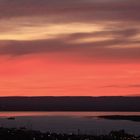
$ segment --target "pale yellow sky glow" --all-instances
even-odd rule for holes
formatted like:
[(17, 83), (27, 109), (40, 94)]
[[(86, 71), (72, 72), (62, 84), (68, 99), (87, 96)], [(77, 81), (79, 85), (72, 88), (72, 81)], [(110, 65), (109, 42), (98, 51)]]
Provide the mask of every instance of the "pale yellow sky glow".
[[(103, 30), (104, 26), (102, 25), (93, 24), (75, 23), (65, 23), (53, 24), (55, 23), (50, 24), (46, 23), (47, 24), (42, 23), (34, 25), (34, 20), (29, 23), (33, 25), (31, 26), (24, 26), (26, 25), (26, 21), (22, 20), (25, 21), (21, 24), (16, 24), (15, 21), (12, 20), (10, 23), (12, 25), (8, 25), (11, 26), (12, 30), (3, 30), (1, 35), (0, 33), (0, 40), (32, 40), (47, 39), (56, 38), (60, 36), (67, 35), (75, 33), (88, 33), (95, 32)], [(8, 22), (7, 21), (3, 22), (3, 24), (0, 30), (3, 28), (6, 28), (7, 24), (4, 24)]]

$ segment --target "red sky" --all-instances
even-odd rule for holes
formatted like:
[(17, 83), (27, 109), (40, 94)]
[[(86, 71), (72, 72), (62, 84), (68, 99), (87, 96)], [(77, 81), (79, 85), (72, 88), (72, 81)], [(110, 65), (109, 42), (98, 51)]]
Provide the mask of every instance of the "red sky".
[(136, 0), (123, 0), (119, 1), (113, 0), (70, 0), (60, 0), (59, 2), (56, 0), (44, 0), (40, 1), (36, 0), (23, 0), (5, 1), (0, 2), (0, 74), (0, 96), (121, 96), (133, 96), (140, 95), (140, 18), (139, 11), (140, 2)]

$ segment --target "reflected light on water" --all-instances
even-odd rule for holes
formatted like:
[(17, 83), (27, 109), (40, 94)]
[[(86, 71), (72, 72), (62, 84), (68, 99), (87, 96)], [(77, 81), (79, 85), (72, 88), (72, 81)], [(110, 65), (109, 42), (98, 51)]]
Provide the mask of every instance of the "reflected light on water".
[(72, 116), (83, 117), (88, 116), (86, 117), (91, 116), (95, 116), (110, 115), (140, 115), (140, 112), (36, 112), (24, 111), (20, 112), (22, 111), (17, 112), (19, 111), (11, 112), (12, 111), (8, 112), (10, 111), (6, 112), (0, 112), (0, 117), (8, 117), (12, 116), (16, 117), (20, 116), (18, 117), (23, 116)]

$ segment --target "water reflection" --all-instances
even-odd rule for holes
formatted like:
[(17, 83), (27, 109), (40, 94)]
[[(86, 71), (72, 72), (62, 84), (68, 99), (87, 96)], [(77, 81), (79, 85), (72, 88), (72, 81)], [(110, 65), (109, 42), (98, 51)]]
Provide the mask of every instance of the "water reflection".
[[(96, 116), (107, 115), (140, 115), (140, 112), (0, 112), (0, 126), (9, 127), (18, 127), (16, 128), (25, 127), (31, 129), (39, 130), (44, 131), (60, 132), (60, 133), (64, 132), (65, 133), (78, 133), (79, 130), (81, 132), (79, 133), (83, 133), (102, 134), (108, 133), (112, 130), (117, 130), (124, 129), (128, 132), (139, 135), (140, 133), (140, 122), (135, 122), (123, 120), (107, 120), (99, 118)], [(9, 117), (15, 117), (15, 119), (6, 119)]]
[(6, 112), (0, 112), (0, 117), (8, 117), (12, 116), (16, 117), (21, 116), (74, 116), (81, 117), (96, 116), (111, 115), (140, 115), (140, 112), (41, 112), (43, 111), (39, 112), (22, 111), (22, 112), (17, 111), (11, 112), (13, 111), (8, 112), (10, 111)]

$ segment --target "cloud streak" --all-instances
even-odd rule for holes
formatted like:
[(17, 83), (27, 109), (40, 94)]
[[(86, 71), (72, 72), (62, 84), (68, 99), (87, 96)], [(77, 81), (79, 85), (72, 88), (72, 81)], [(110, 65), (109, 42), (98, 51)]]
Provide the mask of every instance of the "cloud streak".
[[(137, 13), (140, 13), (140, 2), (137, 0), (124, 0), (120, 1), (112, 0), (79, 0), (81, 1), (75, 0), (70, 1), (68, 0), (60, 0), (59, 2), (56, 0), (40, 0), (42, 1), (34, 0), (12, 0), (14, 1), (6, 0), (0, 0), (0, 16), (1, 26), (0, 31), (3, 33), (0, 37), (0, 55), (4, 55), (17, 56), (36, 53), (49, 53), (51, 52), (75, 54), (93, 59), (94, 58), (121, 60), (122, 59), (131, 60), (135, 61), (140, 59), (140, 25), (139, 27), (140, 19), (140, 15)], [(58, 25), (57, 29), (53, 26), (51, 28), (47, 28), (52, 25)], [(101, 27), (98, 32), (96, 29), (98, 26)], [(72, 26), (74, 22), (79, 26)], [(85, 24), (88, 25), (84, 27), (80, 24)], [(67, 23), (69, 26), (64, 27)]]
[(105, 59), (124, 60), (122, 59), (137, 61), (135, 60), (139, 61), (140, 59), (140, 54), (139, 56), (140, 48), (140, 47), (115, 47), (118, 46), (122, 46), (124, 45), (129, 46), (130, 44), (135, 45), (133, 44), (139, 45), (140, 43), (139, 41), (130, 41), (126, 39), (112, 39), (103, 41), (85, 42), (87, 43), (80, 42), (82, 43), (73, 43), (73, 41), (70, 36), (70, 38), (60, 38), (44, 40), (26, 41), (1, 41), (0, 43), (1, 45), (0, 50), (0, 54), (3, 55), (19, 56), (22, 55), (32, 54), (36, 53), (37, 54), (44, 53), (48, 54), (49, 53), (65, 53), (70, 55), (74, 53), (77, 55), (79, 55), (82, 57), (86, 57), (90, 59)]
[(138, 84), (132, 84), (130, 85), (109, 85), (103, 87), (105, 88), (140, 88), (140, 85)]
[[(140, 13), (139, 5), (140, 7), (140, 2), (136, 0), (124, 0), (120, 1), (110, 0), (111, 1), (105, 0), (104, 1), (98, 0), (80, 0), (82, 1), (74, 0), (71, 1), (67, 0), (59, 0), (59, 2), (56, 0), (48, 1), (50, 0), (44, 0), (40, 1), (34, 0), (23, 0), (25, 1), (20, 0), (16, 0), (12, 1), (8, 0), (1, 0), (0, 6), (1, 12), (0, 17), (3, 18), (19, 17), (24, 16), (46, 16), (48, 19), (54, 17), (53, 19), (59, 21), (59, 19), (68, 21), (86, 21), (84, 22), (100, 20), (102, 21), (105, 20), (113, 20), (134, 21), (138, 22), (140, 18), (139, 11)], [(69, 17), (70, 18), (65, 17), (64, 15), (68, 15)]]

